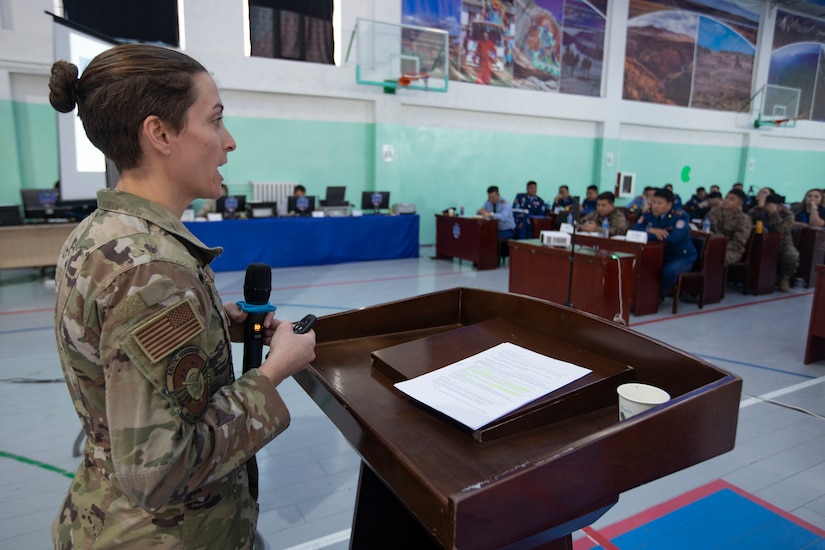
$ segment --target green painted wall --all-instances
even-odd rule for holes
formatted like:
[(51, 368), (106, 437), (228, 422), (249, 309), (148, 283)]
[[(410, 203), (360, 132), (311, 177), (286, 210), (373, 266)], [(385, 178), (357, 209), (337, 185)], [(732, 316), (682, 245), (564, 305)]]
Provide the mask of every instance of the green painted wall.
[[(586, 185), (596, 182), (602, 190), (612, 190), (616, 171), (636, 172), (638, 191), (645, 185), (660, 185), (670, 181), (686, 200), (698, 185), (719, 184), (724, 189), (737, 180), (758, 187), (769, 184), (795, 201), (810, 187), (825, 185), (822, 174), (824, 153), (631, 141), (606, 140), (449, 128), (438, 128), (386, 123), (355, 123), (228, 117), (226, 123), (239, 145), (222, 171), (232, 192), (249, 192), (248, 181), (295, 181), (305, 185), (311, 194), (323, 196), (327, 185), (346, 185), (349, 202), (359, 203), (362, 190), (390, 190), (392, 202), (415, 203), (421, 219), (421, 244), (434, 243), (434, 214), (452, 206), (463, 206), (470, 215), (485, 201), (487, 185), (499, 185), (502, 195), (510, 201), (532, 179), (539, 183), (539, 195), (551, 201), (561, 183), (570, 185), (572, 193), (583, 195)], [(50, 106), (0, 100), (0, 203), (20, 204), (20, 188), (51, 186), (58, 176), (56, 117)], [(394, 147), (394, 160), (386, 163), (381, 156), (384, 144)], [(603, 157), (607, 151), (615, 153), (614, 167), (605, 167)], [(683, 167), (690, 167), (689, 181), (682, 181)], [(754, 170), (748, 170), (746, 157), (754, 159)]]
[[(394, 137), (397, 160), (401, 181), (401, 202), (414, 202), (421, 217), (421, 243), (435, 243), (435, 222), (432, 216), (451, 206), (464, 206), (467, 214), (474, 213), (486, 201), (486, 188), (490, 185), (498, 185), (502, 196), (511, 201), (517, 193), (523, 192), (527, 181), (534, 180), (538, 183), (539, 196), (552, 201), (560, 184), (566, 184), (583, 194), (585, 187), (594, 180), (593, 163), (596, 140), (589, 138), (578, 138), (485, 131), (388, 125), (380, 130), (384, 136)], [(382, 169), (377, 167), (377, 187), (382, 187)]]
[(750, 152), (750, 157), (754, 162), (754, 171), (748, 171), (747, 186), (752, 185), (756, 188), (767, 186), (786, 196), (786, 200), (793, 202), (801, 201), (806, 191), (812, 188), (825, 188), (825, 152), (811, 152), (753, 148)]
[(21, 204), (20, 189), (35, 187), (52, 187), (59, 175), (58, 164), (56, 115), (51, 106), (3, 100), (0, 103), (0, 173), (3, 177), (0, 181), (0, 204)]
[(373, 127), (368, 124), (226, 117), (225, 123), (237, 143), (237, 150), (229, 154), (229, 162), (221, 170), (229, 187), (253, 181), (292, 181), (306, 185), (309, 194), (324, 196), (326, 186), (347, 185), (347, 199), (354, 203), (356, 196), (360, 201), (360, 191), (371, 186), (373, 161), (372, 154)]
[(59, 162), (56, 111), (49, 105), (14, 102), (14, 114), (19, 147), (20, 171), (21, 182), (23, 187), (52, 187), (59, 177)]
[[(729, 189), (734, 182), (742, 181), (740, 173), (742, 149), (737, 147), (710, 146), (662, 143), (642, 141), (620, 141), (619, 171), (636, 173), (636, 195), (640, 194), (645, 186), (659, 187), (667, 183), (673, 184), (675, 190), (684, 200), (688, 200), (698, 186), (708, 187), (714, 184), (719, 185), (724, 192)], [(689, 173), (685, 167), (690, 167)]]

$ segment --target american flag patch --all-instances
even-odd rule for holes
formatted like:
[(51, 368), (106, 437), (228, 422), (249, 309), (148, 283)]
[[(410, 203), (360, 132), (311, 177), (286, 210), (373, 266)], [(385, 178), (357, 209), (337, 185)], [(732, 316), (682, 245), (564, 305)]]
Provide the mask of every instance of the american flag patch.
[(204, 325), (192, 307), (191, 298), (185, 300), (165, 309), (155, 316), (142, 324), (133, 331), (133, 335), (137, 343), (153, 364), (165, 357), (199, 333), (204, 330)]

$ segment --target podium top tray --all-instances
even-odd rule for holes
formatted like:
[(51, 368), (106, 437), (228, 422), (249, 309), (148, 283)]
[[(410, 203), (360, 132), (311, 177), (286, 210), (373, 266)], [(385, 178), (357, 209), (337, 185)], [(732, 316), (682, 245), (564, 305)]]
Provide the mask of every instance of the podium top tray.
[[(444, 548), (498, 548), (557, 527), (561, 536), (583, 526), (576, 521), (614, 504), (620, 493), (733, 449), (742, 380), (697, 358), (613, 323), (552, 303), (523, 296), (472, 289), (458, 288), (321, 318), (316, 322), (316, 360), (295, 378), (337, 426), (367, 464)], [(503, 319), (544, 335), (549, 346), (563, 350), (567, 360), (587, 367), (594, 354), (633, 367), (635, 381), (660, 386), (673, 397), (667, 404), (620, 423), (615, 404), (480, 444), (415, 404), (392, 386), (395, 381), (370, 365), (372, 352), (493, 319)]]

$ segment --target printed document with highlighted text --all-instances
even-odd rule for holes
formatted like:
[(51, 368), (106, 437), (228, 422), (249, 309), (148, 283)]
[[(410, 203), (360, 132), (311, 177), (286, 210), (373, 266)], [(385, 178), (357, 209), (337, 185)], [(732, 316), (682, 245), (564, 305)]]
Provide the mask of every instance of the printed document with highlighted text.
[(395, 384), (397, 388), (409, 396), (475, 430), (590, 373), (589, 369), (542, 355), (511, 343), (505, 342), (482, 352), (421, 376)]

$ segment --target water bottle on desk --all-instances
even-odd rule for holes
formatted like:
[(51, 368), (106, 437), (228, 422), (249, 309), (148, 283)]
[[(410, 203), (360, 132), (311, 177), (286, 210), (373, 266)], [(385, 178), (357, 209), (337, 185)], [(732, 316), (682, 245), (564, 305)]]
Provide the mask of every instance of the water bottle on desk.
[(460, 212), (459, 214), (462, 218), (464, 215), (464, 206), (461, 206), (460, 208)]
[(710, 233), (711, 231), (711, 222), (708, 217), (706, 217), (703, 222), (702, 228), (705, 233)]
[(573, 216), (572, 212), (568, 212), (567, 219), (567, 223), (572, 226), (573, 224)]
[(604, 238), (609, 238), (609, 221), (607, 217), (605, 217), (602, 222), (601, 231), (601, 236)]

